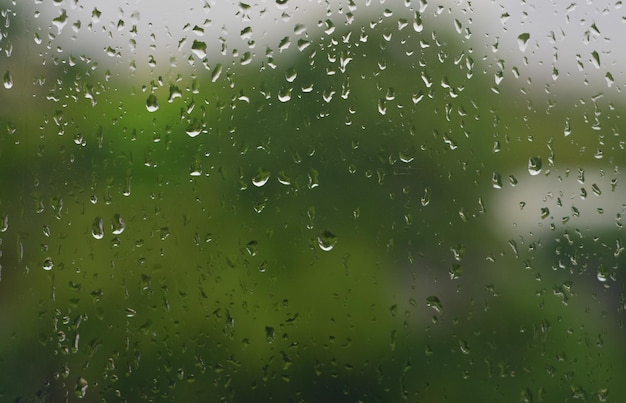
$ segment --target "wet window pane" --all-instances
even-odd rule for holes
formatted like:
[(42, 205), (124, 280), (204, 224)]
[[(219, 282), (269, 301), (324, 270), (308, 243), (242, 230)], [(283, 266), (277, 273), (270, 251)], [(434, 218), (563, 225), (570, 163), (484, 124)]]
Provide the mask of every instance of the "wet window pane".
[(623, 100), (625, 61), (620, 42), (625, 15), (621, 2), (508, 2), (336, 0), (92, 2), (69, 0), (5, 1), (0, 7), (0, 265), (0, 398), (9, 401), (384, 401), (620, 401), (626, 393), (620, 374), (626, 372), (624, 267)]

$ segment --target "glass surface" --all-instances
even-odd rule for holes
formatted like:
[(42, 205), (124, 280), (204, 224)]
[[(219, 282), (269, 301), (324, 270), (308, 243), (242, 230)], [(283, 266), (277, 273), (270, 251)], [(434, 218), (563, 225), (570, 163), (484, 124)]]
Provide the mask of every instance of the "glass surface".
[(626, 395), (624, 259), (623, 108), (625, 53), (620, 49), (625, 14), (621, 2), (504, 2), (353, 0), (161, 1), (1, 0), (0, 14), (0, 319), (0, 400), (13, 401), (452, 401), (621, 401)]

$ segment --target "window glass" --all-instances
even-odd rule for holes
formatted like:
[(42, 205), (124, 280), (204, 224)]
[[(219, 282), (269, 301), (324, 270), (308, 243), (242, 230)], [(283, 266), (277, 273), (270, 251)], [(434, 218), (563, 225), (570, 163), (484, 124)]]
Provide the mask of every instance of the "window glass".
[(0, 397), (9, 401), (322, 401), (517, 401), (620, 400), (626, 393), (620, 374), (626, 372), (623, 221), (625, 202), (622, 182), (624, 58), (619, 42), (625, 14), (621, 2), (504, 2), (353, 0), (311, 0), (100, 2), (65, 0), (4, 1), (0, 8), (0, 263)]

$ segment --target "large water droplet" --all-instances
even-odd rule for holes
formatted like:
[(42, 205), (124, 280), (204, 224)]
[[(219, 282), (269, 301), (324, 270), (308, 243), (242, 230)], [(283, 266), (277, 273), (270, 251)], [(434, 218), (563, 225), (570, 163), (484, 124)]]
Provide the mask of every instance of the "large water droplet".
[(261, 187), (267, 183), (270, 177), (270, 172), (266, 170), (261, 168), (257, 172), (255, 176), (253, 177), (252, 182), (255, 186), (260, 187)]
[(321, 232), (318, 237), (318, 244), (320, 248), (324, 251), (331, 251), (335, 246), (337, 242), (337, 237), (331, 232), (327, 230)]
[(156, 95), (152, 94), (150, 94), (147, 99), (146, 104), (147, 109), (149, 112), (153, 112), (158, 111), (159, 107)]
[(113, 216), (112, 225), (111, 223), (112, 233), (115, 235), (121, 234), (125, 229), (126, 228), (126, 224), (124, 220), (121, 216), (120, 214), (116, 214)]
[(192, 45), (191, 48), (192, 53), (194, 53), (198, 58), (203, 59), (206, 57), (207, 53), (206, 54), (207, 47), (206, 43), (202, 41), (194, 40)]
[(592, 57), (592, 64), (593, 64), (595, 68), (599, 69), (600, 67), (600, 57), (598, 52), (596, 51), (594, 51), (591, 53)]
[(528, 170), (531, 175), (537, 175), (541, 172), (542, 168), (542, 161), (541, 157), (532, 157), (529, 159), (528, 166)]

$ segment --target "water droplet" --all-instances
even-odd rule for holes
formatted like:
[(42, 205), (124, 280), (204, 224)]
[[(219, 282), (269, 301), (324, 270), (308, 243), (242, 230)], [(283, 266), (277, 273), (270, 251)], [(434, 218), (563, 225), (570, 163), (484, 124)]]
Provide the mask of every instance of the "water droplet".
[(8, 229), (9, 224), (8, 223), (8, 214), (4, 213), (0, 218), (0, 232), (6, 232)]
[(443, 309), (443, 307), (438, 297), (434, 296), (430, 296), (426, 298), (427, 306), (434, 309), (436, 312), (441, 313)]
[(54, 265), (52, 258), (48, 257), (43, 261), (42, 268), (47, 271), (49, 271), (53, 269)]
[(251, 256), (256, 256), (256, 255), (258, 251), (258, 242), (255, 240), (249, 241), (246, 245), (245, 249), (247, 253)]
[(290, 87), (284, 86), (279, 90), (278, 97), (279, 101), (284, 102), (288, 102), (291, 98), (292, 88)]
[(3, 80), (3, 84), (6, 89), (11, 89), (13, 86), (13, 80), (11, 75), (9, 71), (7, 70), (4, 75)]
[(492, 186), (496, 189), (501, 189), (502, 187), (502, 179), (500, 174), (496, 172), (495, 171), (492, 175)]
[(605, 265), (604, 264), (600, 264), (600, 265), (598, 268), (597, 275), (597, 279), (601, 282), (606, 282), (608, 278), (608, 271)]
[(425, 188), (424, 190), (424, 194), (421, 198), (421, 202), (422, 206), (426, 206), (430, 203), (431, 195), (431, 189), (429, 188)]
[(335, 246), (337, 242), (337, 237), (331, 232), (327, 230), (324, 230), (326, 231), (321, 232), (317, 239), (319, 247), (324, 251), (331, 251)]
[(68, 17), (67, 13), (65, 9), (61, 9), (61, 14), (57, 17), (52, 20), (53, 25), (57, 28), (57, 34), (60, 34), (67, 23)]
[(121, 214), (116, 214), (113, 216), (112, 225), (111, 223), (112, 233), (115, 235), (121, 234), (125, 229), (126, 228), (126, 224), (124, 220), (120, 215)]
[(457, 263), (454, 263), (449, 270), (450, 277), (452, 280), (459, 279), (463, 271), (463, 269), (461, 265)]
[(598, 70), (600, 67), (600, 57), (597, 51), (594, 51), (591, 53), (592, 57), (592, 63)]
[(101, 217), (96, 217), (92, 225), (92, 235), (95, 239), (99, 240), (103, 238), (104, 236), (103, 221)]
[(222, 72), (222, 64), (217, 64), (211, 74), (211, 80), (212, 82), (216, 82), (219, 78)]
[(207, 53), (206, 54), (207, 47), (206, 43), (202, 41), (194, 40), (191, 47), (191, 50), (198, 58), (203, 59), (206, 57)]
[(600, 196), (602, 192), (601, 191), (598, 185), (594, 183), (593, 185), (592, 183), (592, 190), (595, 195)]
[(190, 136), (191, 137), (195, 137), (199, 135), (202, 132), (204, 124), (200, 119), (194, 118), (189, 124), (186, 129), (186, 134)]
[(147, 99), (146, 103), (146, 107), (149, 112), (153, 112), (158, 111), (159, 107), (156, 95), (152, 94), (150, 94)]
[(530, 34), (528, 33), (523, 33), (518, 36), (518, 44), (519, 48), (523, 53), (526, 50), (529, 38), (530, 38)]
[(76, 384), (75, 391), (76, 396), (80, 398), (85, 398), (88, 387), (88, 382), (85, 378), (81, 377), (79, 377)]
[(415, 31), (419, 33), (420, 32), (423, 30), (423, 23), (422, 21), (420, 12), (417, 12), (416, 11), (415, 16), (413, 23), (413, 27)]
[(278, 180), (281, 184), (286, 185), (290, 185), (291, 183), (291, 179), (284, 171), (280, 171), (278, 174)]
[(255, 186), (260, 187), (264, 186), (268, 181), (270, 177), (270, 172), (264, 169), (260, 168), (257, 172), (255, 176), (253, 177), (252, 182)]
[(571, 131), (571, 126), (569, 118), (567, 119), (566, 119), (564, 131), (564, 136), (568, 136), (571, 134), (572, 130)]
[(541, 157), (532, 157), (529, 159), (528, 166), (528, 170), (530, 174), (534, 176), (539, 174), (541, 172), (542, 168), (542, 161)]

